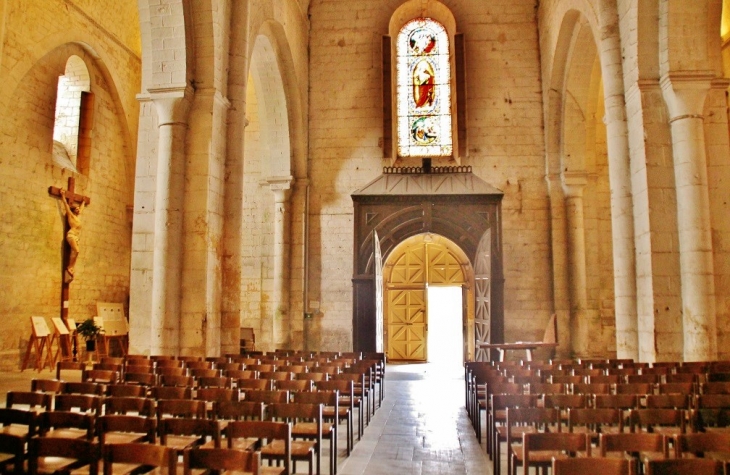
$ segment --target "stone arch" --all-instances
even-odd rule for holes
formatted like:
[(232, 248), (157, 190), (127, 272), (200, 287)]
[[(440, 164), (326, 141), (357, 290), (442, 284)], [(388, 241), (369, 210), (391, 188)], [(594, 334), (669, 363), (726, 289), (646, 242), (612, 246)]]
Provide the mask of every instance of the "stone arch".
[[(605, 113), (602, 61), (598, 51), (598, 20), (590, 9), (567, 9), (562, 13), (552, 53), (553, 62), (548, 65), (548, 88), (546, 92), (546, 167), (552, 202), (555, 310), (559, 321), (559, 327), (571, 330), (559, 332), (561, 353), (570, 348), (573, 353), (584, 354), (589, 351), (588, 335), (600, 335), (602, 342), (614, 339), (615, 327), (605, 325), (599, 316), (614, 310), (614, 305), (603, 304), (614, 301), (613, 255), (611, 197), (608, 163), (607, 130), (603, 120)], [(595, 251), (587, 254), (587, 247)]]
[[(461, 305), (467, 307), (459, 322), (451, 322), (448, 326), (460, 324), (463, 329), (462, 355), (465, 361), (473, 361), (475, 350), (473, 320), (474, 322), (474, 271), (470, 259), (458, 244), (443, 236), (429, 233), (420, 233), (404, 239), (383, 256), (383, 282), (386, 287), (385, 292), (386, 300), (390, 290), (398, 292), (413, 290), (420, 292), (432, 285), (458, 285), (462, 286), (464, 300)], [(417, 267), (427, 267), (425, 276), (404, 275), (396, 271), (411, 270)], [(414, 249), (419, 256), (426, 256), (425, 262), (405, 263)], [(388, 337), (387, 324), (383, 329), (387, 349)], [(387, 300), (384, 304), (386, 313), (389, 309)], [(427, 318), (432, 318), (427, 304)], [(433, 249), (439, 253), (435, 260)], [(389, 353), (389, 359), (397, 359)], [(429, 292), (425, 292), (427, 301)], [(426, 329), (430, 323), (426, 320)], [(424, 342), (428, 348), (428, 342)], [(427, 361), (431, 361), (430, 355)]]

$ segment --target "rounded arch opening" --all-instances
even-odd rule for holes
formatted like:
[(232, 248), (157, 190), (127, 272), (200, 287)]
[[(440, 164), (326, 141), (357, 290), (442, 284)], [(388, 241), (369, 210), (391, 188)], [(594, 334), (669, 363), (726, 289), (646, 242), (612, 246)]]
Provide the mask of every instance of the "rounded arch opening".
[(431, 233), (422, 233), (405, 239), (394, 247), (384, 258), (383, 269), (383, 301), (384, 319), (383, 334), (384, 346), (390, 361), (419, 361), (454, 367), (472, 358), (474, 349), (473, 326), (473, 290), (474, 274), (472, 265), (463, 249), (446, 237)]

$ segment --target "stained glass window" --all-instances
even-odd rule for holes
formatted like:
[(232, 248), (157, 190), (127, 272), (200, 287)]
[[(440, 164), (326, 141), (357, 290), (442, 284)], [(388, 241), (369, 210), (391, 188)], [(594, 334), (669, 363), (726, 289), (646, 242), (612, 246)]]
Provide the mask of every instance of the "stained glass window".
[(397, 56), (397, 115), (398, 155), (402, 157), (436, 157), (451, 156), (453, 151), (451, 109), (451, 76), (448, 34), (441, 24), (429, 18), (419, 18), (410, 21), (403, 26), (398, 35), (396, 48)]

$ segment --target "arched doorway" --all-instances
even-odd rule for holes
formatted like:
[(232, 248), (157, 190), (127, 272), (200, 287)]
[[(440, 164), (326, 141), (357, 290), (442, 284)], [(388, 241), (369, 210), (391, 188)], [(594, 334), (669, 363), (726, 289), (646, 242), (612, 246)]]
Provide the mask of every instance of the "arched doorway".
[(352, 194), (354, 205), (354, 232), (355, 236), (353, 286), (353, 346), (355, 351), (385, 352), (381, 327), (385, 322), (377, 302), (385, 301), (376, 296), (382, 291), (380, 268), (381, 256), (390, 256), (394, 249), (407, 239), (420, 235), (442, 236), (464, 252), (463, 262), (471, 262), (475, 269), (473, 293), (462, 300), (471, 306), (478, 305), (473, 322), (467, 327), (468, 359), (484, 360), (489, 357), (479, 346), (484, 343), (503, 343), (504, 314), (501, 227), (501, 202), (503, 193), (472, 174), (470, 167), (409, 167), (405, 168), (385, 168), (383, 174), (361, 189)]
[(383, 266), (383, 302), (384, 316), (383, 339), (389, 361), (426, 361), (445, 364), (461, 364), (470, 352), (468, 343), (473, 339), (467, 338), (473, 317), (469, 303), (473, 301), (472, 291), (473, 273), (469, 260), (463, 250), (452, 241), (442, 236), (429, 233), (422, 233), (403, 240), (390, 252)]

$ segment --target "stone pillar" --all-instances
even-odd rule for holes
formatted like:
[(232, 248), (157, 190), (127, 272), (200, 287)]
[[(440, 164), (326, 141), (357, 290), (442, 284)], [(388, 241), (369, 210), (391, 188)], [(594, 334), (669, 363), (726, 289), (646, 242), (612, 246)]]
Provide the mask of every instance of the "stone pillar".
[(582, 172), (563, 172), (562, 181), (566, 203), (566, 210), (569, 276), (569, 286), (571, 310), (570, 319), (571, 349), (575, 356), (587, 356), (590, 347), (589, 324), (587, 320), (587, 290), (585, 236), (583, 201), (583, 193), (587, 180), (586, 174)]
[(616, 336), (616, 349), (618, 358), (626, 358), (639, 359), (638, 323), (637, 308), (635, 240), (628, 130), (624, 89), (620, 39), (618, 33), (618, 20), (615, 1), (600, 11), (601, 29), (600, 53), (604, 90), (605, 115), (604, 120), (606, 127), (609, 176), (611, 195), (612, 243), (613, 254)]
[(288, 345), (290, 341), (289, 306), (290, 254), (290, 226), (291, 222), (289, 206), (289, 199), (291, 195), (291, 187), (293, 183), (293, 177), (271, 177), (267, 181), (274, 194), (274, 245), (273, 308), (274, 312), (273, 321), (274, 327), (273, 342), (276, 347)]
[(151, 98), (156, 108), (159, 128), (155, 196), (152, 282), (151, 295), (152, 304), (150, 317), (152, 334), (149, 348), (152, 354), (159, 353), (177, 353), (179, 342), (180, 287), (182, 239), (182, 200), (184, 191), (185, 141), (190, 90), (186, 88), (149, 89)]
[(717, 336), (712, 245), (703, 111), (705, 100), (714, 75), (706, 72), (667, 73), (662, 79), (661, 86), (670, 114), (675, 176), (682, 293), (682, 309), (685, 361), (712, 360), (717, 358)]

